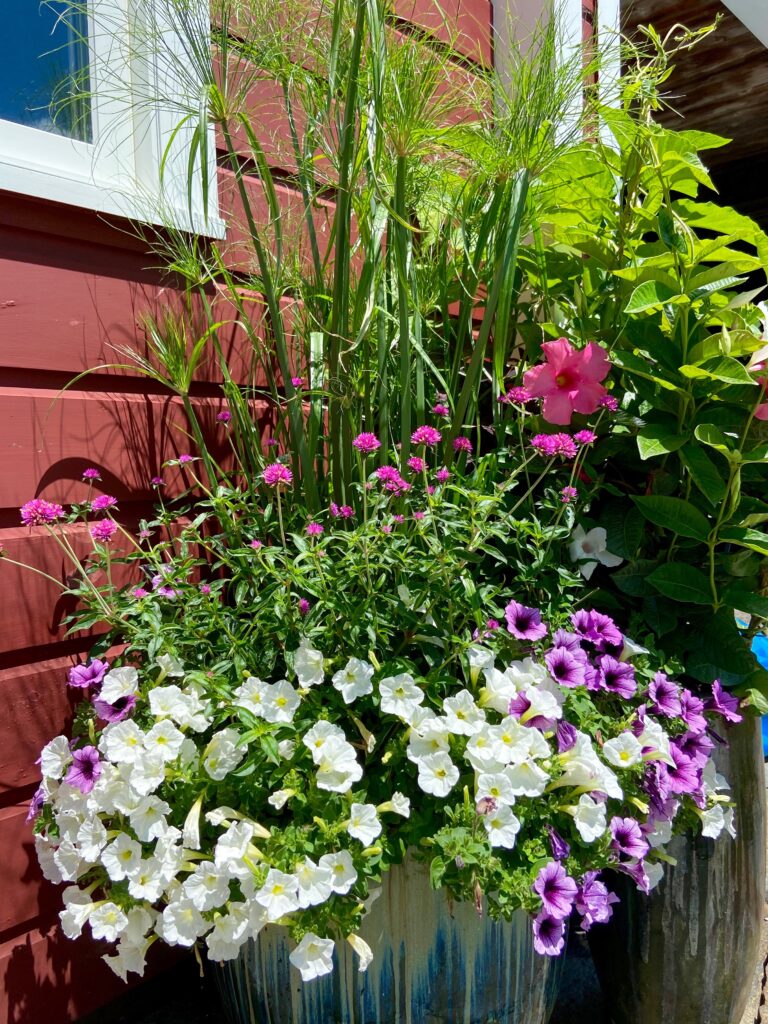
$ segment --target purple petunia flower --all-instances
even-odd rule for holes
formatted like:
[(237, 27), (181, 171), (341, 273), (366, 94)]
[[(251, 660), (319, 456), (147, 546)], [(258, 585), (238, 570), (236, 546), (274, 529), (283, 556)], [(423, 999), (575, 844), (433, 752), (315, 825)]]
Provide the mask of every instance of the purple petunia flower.
[(637, 687), (634, 670), (631, 664), (621, 662), (612, 656), (605, 654), (598, 659), (599, 679), (601, 688), (616, 694), (624, 699), (630, 699), (636, 691)]
[(581, 638), (576, 634), (563, 629), (558, 629), (553, 635), (552, 641), (554, 647), (561, 647), (573, 652), (581, 650)]
[(544, 659), (548, 670), (553, 679), (562, 686), (569, 688), (574, 688), (585, 684), (585, 667), (586, 659), (581, 651), (574, 652), (565, 647), (554, 647), (546, 654)]
[(33, 499), (23, 505), (20, 510), (22, 524), (26, 526), (37, 526), (50, 524), (64, 517), (64, 510), (61, 505), (41, 499)]
[(707, 722), (703, 714), (705, 704), (688, 689), (683, 689), (680, 694), (681, 714), (680, 716), (687, 726), (690, 731), (698, 733), (706, 730), (707, 726)]
[(131, 714), (136, 704), (136, 696), (133, 694), (128, 694), (117, 699), (114, 703), (110, 703), (97, 699), (93, 699), (93, 705), (99, 718), (106, 722), (112, 723), (122, 721)]
[(696, 766), (703, 769), (705, 767), (714, 744), (705, 733), (694, 733), (689, 731), (683, 735), (672, 740), (671, 745)]
[(635, 859), (621, 862), (617, 865), (618, 869), (632, 879), (639, 890), (646, 894), (650, 893), (650, 882), (645, 869), (644, 861), (641, 859), (635, 860)]
[(519, 639), (532, 641), (540, 639), (547, 634), (547, 626), (542, 623), (540, 610), (525, 606), (513, 600), (505, 607), (505, 615), (507, 623), (507, 628), (510, 633)]
[(651, 709), (654, 713), (664, 715), (668, 717), (680, 717), (681, 713), (680, 694), (679, 687), (662, 672), (657, 672), (649, 686), (648, 694), (652, 703)]
[(622, 649), (624, 642), (624, 637), (611, 617), (594, 610), (579, 610), (570, 618), (575, 630), (581, 637), (595, 645), (598, 650), (603, 652), (612, 648)]
[(563, 919), (569, 916), (579, 888), (576, 883), (567, 873), (561, 864), (553, 861), (541, 869), (532, 888), (541, 899), (544, 911), (549, 915), (557, 919)]
[(585, 931), (589, 930), (594, 923), (606, 923), (613, 914), (612, 905), (619, 902), (618, 896), (609, 892), (604, 883), (598, 880), (598, 871), (589, 871), (584, 876), (575, 901), (575, 908), (581, 916), (581, 925)]
[(726, 692), (722, 686), (718, 678), (712, 683), (712, 697), (705, 702), (704, 706), (706, 710), (714, 711), (730, 722), (735, 723), (741, 722), (743, 716), (738, 712), (739, 706), (739, 700), (734, 696)]
[(610, 828), (612, 836), (611, 848), (631, 858), (641, 858), (646, 855), (650, 847), (643, 835), (639, 823), (630, 817), (624, 818), (617, 816), (611, 819)]
[(102, 771), (102, 767), (98, 751), (95, 747), (88, 745), (73, 753), (73, 760), (70, 765), (64, 780), (68, 784), (79, 789), (82, 793), (86, 794), (91, 792)]
[(39, 815), (45, 803), (45, 792), (41, 785), (36, 791), (31, 799), (25, 820), (27, 823), (34, 822)]
[(417, 428), (411, 435), (411, 442), (416, 445), (423, 444), (429, 446), (434, 446), (440, 443), (442, 439), (440, 431), (433, 427), (424, 425)]
[(551, 916), (543, 911), (533, 919), (534, 949), (541, 955), (556, 956), (560, 955), (564, 947), (565, 939), (565, 921)]
[(93, 659), (86, 664), (76, 665), (70, 669), (67, 682), (70, 687), (84, 689), (93, 686), (93, 687), (100, 686), (107, 671), (109, 671), (110, 666), (108, 662), (97, 659)]
[(701, 769), (688, 757), (675, 747), (671, 745), (670, 750), (671, 757), (674, 762), (673, 766), (665, 763), (660, 765), (660, 772), (665, 778), (669, 792), (676, 794), (688, 794), (696, 792), (700, 787), (702, 774)]
[(578, 737), (578, 733), (575, 727), (570, 723), (563, 719), (557, 722), (556, 736), (558, 747), (558, 753), (562, 754), (572, 749), (576, 744)]
[(381, 447), (381, 441), (372, 432), (362, 432), (353, 439), (352, 445), (363, 454), (371, 454)]
[(546, 825), (545, 828), (548, 834), (553, 857), (558, 861), (565, 860), (570, 854), (571, 848), (567, 841), (550, 825)]

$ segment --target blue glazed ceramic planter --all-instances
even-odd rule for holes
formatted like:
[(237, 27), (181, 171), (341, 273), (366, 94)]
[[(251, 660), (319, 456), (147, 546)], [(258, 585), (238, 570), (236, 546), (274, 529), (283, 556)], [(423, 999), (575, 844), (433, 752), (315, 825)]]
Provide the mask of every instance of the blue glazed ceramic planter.
[(359, 973), (356, 958), (348, 944), (337, 944), (334, 973), (304, 984), (287, 959), (292, 947), (285, 928), (269, 927), (243, 949), (239, 959), (223, 965), (219, 973), (219, 985), (231, 1024), (546, 1024), (552, 1012), (560, 979), (562, 960), (539, 956), (533, 949), (530, 918), (519, 911), (510, 922), (494, 922), (484, 915), (480, 918), (473, 905), (451, 903), (443, 891), (432, 891), (425, 866), (410, 862), (384, 875), (382, 890), (359, 930), (375, 953), (367, 972)]

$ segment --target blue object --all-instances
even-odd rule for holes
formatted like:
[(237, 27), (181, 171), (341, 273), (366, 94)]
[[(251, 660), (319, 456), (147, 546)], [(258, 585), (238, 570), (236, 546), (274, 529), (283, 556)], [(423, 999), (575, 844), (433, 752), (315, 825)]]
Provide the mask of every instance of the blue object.
[[(768, 669), (768, 636), (759, 633), (753, 638), (752, 650), (761, 666)], [(768, 758), (768, 716), (762, 717), (762, 736), (764, 757)]]

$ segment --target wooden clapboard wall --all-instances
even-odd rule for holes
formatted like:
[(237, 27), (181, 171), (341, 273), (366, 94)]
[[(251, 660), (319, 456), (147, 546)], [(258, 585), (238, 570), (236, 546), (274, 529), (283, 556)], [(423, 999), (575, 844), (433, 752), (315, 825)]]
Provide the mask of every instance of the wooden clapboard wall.
[[(174, 299), (173, 288), (149, 268), (152, 261), (121, 224), (108, 224), (91, 211), (40, 201), (3, 191), (0, 179), (0, 543), (9, 557), (31, 563), (62, 580), (67, 569), (57, 546), (42, 531), (19, 526), (18, 506), (35, 496), (63, 503), (85, 499), (82, 471), (92, 465), (101, 471), (100, 490), (119, 497), (121, 517), (133, 524), (148, 510), (153, 494), (148, 482), (165, 460), (187, 449), (178, 402), (140, 376), (108, 369), (85, 378), (55, 400), (61, 388), (81, 371), (119, 360), (111, 346), (140, 343), (140, 313)], [(0, 573), (0, 1024), (62, 1024), (76, 1019), (117, 995), (123, 987), (99, 959), (103, 950), (83, 939), (73, 944), (57, 932), (60, 891), (42, 880), (35, 860), (31, 828), (25, 822), (27, 804), (38, 783), (37, 759), (41, 746), (64, 728), (72, 709), (64, 683), (69, 666), (88, 652), (89, 636), (63, 639), (62, 621), (68, 610), (52, 585), (5, 562)], [(447, 22), (459, 31), (458, 43), (470, 71), (474, 61), (492, 61), (492, 0), (442, 0)], [(427, 30), (440, 39), (445, 29), (429, 0), (400, 0), (400, 31)], [(242, 257), (231, 173), (219, 171), (221, 213), (229, 223), (227, 242), (233, 267)], [(201, 373), (193, 398), (215, 435), (215, 414), (221, 407), (214, 374)], [(270, 88), (266, 82), (262, 94), (254, 96), (254, 121), (270, 120)], [(289, 146), (277, 138), (272, 157), (290, 175)], [(281, 192), (287, 209), (299, 201), (288, 183)], [(260, 187), (255, 177), (248, 185), (258, 195)]]

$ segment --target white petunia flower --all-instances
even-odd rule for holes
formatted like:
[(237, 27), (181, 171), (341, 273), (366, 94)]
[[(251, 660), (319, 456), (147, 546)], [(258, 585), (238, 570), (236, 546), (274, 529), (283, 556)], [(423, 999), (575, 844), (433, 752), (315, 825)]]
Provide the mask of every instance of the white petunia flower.
[(307, 982), (332, 972), (333, 964), (334, 940), (327, 938), (322, 938), (311, 932), (307, 932), (297, 946), (289, 955), (289, 960), (300, 972), (303, 981)]
[(643, 746), (631, 732), (624, 732), (619, 736), (605, 742), (602, 749), (603, 758), (616, 767), (627, 769), (638, 764), (642, 761)]
[(604, 803), (595, 800), (588, 794), (582, 794), (577, 805), (570, 809), (573, 815), (576, 828), (584, 843), (592, 843), (602, 836), (607, 828), (606, 807)]
[(502, 672), (491, 666), (484, 671), (485, 684), (480, 693), (480, 705), (484, 707), (490, 707), (503, 715), (508, 715), (510, 701), (516, 696), (518, 690), (517, 684), (510, 673), (509, 669)]
[(447, 753), (439, 752), (422, 759), (418, 764), (418, 784), (422, 791), (435, 796), (443, 797), (447, 795), (459, 779), (460, 773)]
[(174, 655), (166, 653), (157, 657), (157, 663), (162, 670), (164, 675), (170, 677), (183, 677), (185, 673), (183, 665), (179, 658)]
[(108, 724), (103, 731), (98, 746), (109, 760), (121, 764), (133, 764), (144, 756), (144, 734), (132, 719), (120, 722)]
[(167, 803), (155, 796), (146, 796), (136, 808), (129, 815), (131, 826), (139, 839), (144, 842), (160, 838), (166, 830), (167, 826), (165, 815), (169, 813), (170, 807)]
[(216, 918), (213, 929), (206, 937), (209, 959), (218, 962), (235, 959), (239, 954), (241, 947), (249, 939), (250, 925), (250, 919), (248, 907), (245, 903), (231, 903), (228, 908), (228, 913)]
[(407, 756), (411, 761), (416, 762), (429, 755), (440, 751), (448, 752), (450, 748), (449, 736), (446, 730), (446, 723), (444, 719), (435, 716), (421, 725), (418, 729), (412, 728), (410, 734), (408, 747), (406, 752)]
[(156, 929), (165, 942), (171, 945), (192, 946), (200, 936), (204, 934), (210, 927), (210, 923), (206, 921), (198, 910), (188, 898), (174, 899), (163, 911), (161, 916), (156, 925)]
[(66, 736), (60, 735), (45, 745), (41, 753), (40, 761), (42, 776), (47, 779), (60, 779), (65, 773), (72, 759), (70, 743)]
[(373, 692), (372, 678), (374, 671), (373, 666), (364, 661), (352, 656), (343, 669), (336, 672), (332, 678), (333, 686), (341, 693), (345, 703), (349, 704), (358, 698)]
[(542, 686), (529, 686), (523, 691), (525, 696), (530, 703), (530, 707), (520, 716), (520, 722), (525, 723), (540, 717), (549, 720), (557, 720), (562, 718), (562, 707), (559, 700), (551, 690)]
[(492, 726), (484, 725), (468, 741), (465, 751), (465, 757), (476, 771), (489, 773), (501, 770), (506, 762), (507, 756), (507, 749), (498, 739)]
[(381, 833), (382, 827), (376, 812), (376, 807), (372, 804), (352, 803), (350, 810), (350, 820), (346, 831), (354, 838), (359, 840), (365, 846), (370, 846)]
[(101, 958), (116, 975), (126, 982), (129, 971), (143, 976), (146, 965), (146, 954), (150, 944), (150, 939), (145, 939), (139, 944), (126, 941), (122, 936), (117, 945), (117, 955), (106, 955)]
[(500, 805), (492, 812), (483, 816), (483, 822), (491, 846), (510, 849), (515, 846), (517, 834), (521, 827), (520, 822), (508, 805)]
[(317, 765), (316, 783), (319, 788), (334, 792), (344, 793), (350, 789), (353, 783), (359, 781), (362, 777), (362, 768), (357, 761), (354, 749), (348, 742), (337, 737), (332, 737), (323, 743), (322, 750)]
[(104, 677), (99, 697), (100, 700), (113, 704), (121, 698), (136, 694), (139, 684), (139, 678), (136, 668), (129, 666), (111, 669)]
[(81, 855), (89, 863), (94, 864), (99, 858), (100, 853), (107, 841), (107, 831), (101, 820), (97, 816), (85, 820), (78, 829), (75, 839)]
[(408, 721), (418, 706), (424, 702), (424, 692), (416, 685), (412, 676), (408, 673), (401, 673), (396, 676), (383, 678), (379, 683), (380, 707), (384, 713), (391, 714)]
[(594, 750), (590, 738), (579, 732), (576, 743), (572, 749), (558, 756), (564, 771), (560, 778), (550, 788), (567, 787), (580, 788), (604, 793), (608, 796), (617, 799), (623, 799), (623, 794), (616, 774), (600, 760)]
[(157, 857), (151, 857), (142, 860), (128, 880), (128, 892), (136, 899), (154, 903), (162, 893), (169, 880), (161, 862)]
[(267, 799), (268, 803), (277, 810), (281, 810), (291, 796), (295, 795), (295, 790), (288, 788), (278, 790), (271, 794)]
[(155, 911), (150, 912), (142, 907), (135, 907), (127, 912), (127, 923), (121, 934), (122, 940), (138, 944), (142, 942), (157, 915)]
[(725, 816), (723, 806), (719, 803), (702, 811), (697, 810), (702, 823), (701, 835), (709, 838), (717, 839), (725, 828)]
[(493, 651), (478, 644), (473, 644), (467, 649), (466, 654), (470, 670), (470, 677), (472, 684), (476, 683), (481, 672), (493, 668), (495, 657)]
[(62, 931), (68, 939), (75, 939), (81, 935), (83, 928), (95, 906), (89, 894), (76, 886), (71, 886), (64, 890), (62, 896), (65, 907), (59, 914)]
[(168, 762), (175, 760), (179, 755), (184, 738), (183, 733), (170, 721), (166, 719), (155, 724), (144, 737), (144, 747), (148, 754), (159, 756), (163, 761)]
[(546, 789), (550, 776), (534, 762), (530, 760), (514, 765), (509, 765), (504, 769), (504, 773), (510, 785), (512, 793), (516, 796), (524, 796), (533, 797), (541, 795)]
[(112, 880), (119, 881), (132, 875), (141, 863), (141, 847), (139, 843), (132, 839), (125, 833), (121, 832), (101, 853), (101, 862)]
[(648, 649), (636, 643), (629, 638), (625, 636), (623, 640), (623, 646), (619, 658), (620, 661), (627, 661), (637, 656), (649, 653)]
[(56, 847), (53, 842), (40, 835), (35, 835), (34, 840), (36, 857), (44, 878), (48, 881), (57, 884), (61, 884), (65, 880), (55, 859)]
[(214, 861), (217, 868), (223, 868), (231, 862), (241, 862), (246, 855), (249, 846), (254, 836), (254, 826), (248, 821), (239, 821), (231, 824), (228, 828), (217, 840), (214, 855)]
[(217, 781), (223, 780), (230, 772), (234, 771), (244, 758), (245, 752), (238, 744), (240, 736), (236, 729), (226, 728), (214, 734), (204, 753), (203, 766), (210, 777)]
[(638, 740), (642, 748), (648, 751), (642, 755), (644, 760), (662, 760), (674, 767), (675, 763), (671, 756), (669, 735), (659, 723), (646, 716), (643, 731)]
[(202, 701), (199, 694), (190, 687), (183, 691), (176, 685), (154, 687), (149, 693), (149, 702), (151, 711), (156, 718), (170, 718), (179, 726), (201, 732), (207, 728), (209, 723), (206, 714), (206, 707)]
[(515, 803), (516, 797), (507, 774), (503, 772), (489, 774), (480, 774), (477, 779), (475, 801), (490, 797), (500, 804), (510, 806)]
[(737, 832), (735, 822), (735, 809), (732, 807), (726, 807), (724, 811), (724, 821), (725, 829), (733, 839), (737, 839)]
[(323, 903), (328, 900), (333, 891), (333, 872), (331, 867), (327, 865), (319, 865), (313, 862), (308, 856), (304, 860), (295, 866), (295, 874), (298, 880), (298, 901), (301, 908), (305, 908)]
[(322, 683), (324, 679), (323, 655), (306, 641), (303, 641), (294, 653), (294, 669), (300, 685), (303, 688), (311, 687)]
[(654, 889), (658, 885), (662, 879), (664, 874), (664, 867), (663, 863), (656, 861), (652, 861), (644, 860), (644, 866), (645, 872), (649, 885), (649, 891)]
[(256, 893), (254, 899), (267, 911), (267, 917), (270, 922), (275, 922), (285, 915), (289, 914), (299, 908), (298, 891), (298, 881), (295, 875), (285, 873), (271, 867), (268, 873), (265, 883)]
[(406, 818), (410, 816), (411, 807), (409, 798), (397, 790), (391, 797), (392, 810), (396, 813)]
[(296, 744), (293, 740), (286, 739), (279, 742), (278, 745), (278, 752), (280, 757), (285, 760), (290, 760), (293, 756), (295, 752)]
[(335, 853), (323, 855), (319, 861), (319, 866), (331, 870), (331, 886), (333, 891), (338, 894), (343, 895), (349, 891), (356, 881), (358, 877), (350, 854), (346, 849)]
[(261, 717), (263, 710), (263, 704), (265, 688), (268, 684), (257, 677), (249, 676), (245, 681), (235, 692), (235, 705), (244, 708), (254, 715)]
[(358, 955), (359, 961), (358, 966), (358, 970), (361, 974), (366, 971), (373, 959), (373, 953), (368, 943), (360, 936), (354, 933), (347, 936), (347, 941), (353, 950)]
[(672, 821), (657, 821), (655, 825), (654, 831), (649, 833), (645, 833), (645, 837), (649, 844), (653, 849), (665, 846), (672, 838)]
[(79, 849), (69, 840), (63, 840), (54, 850), (52, 857), (54, 863), (60, 875), (59, 881), (76, 881), (85, 868)]
[(94, 939), (114, 942), (129, 923), (125, 914), (115, 903), (107, 901), (96, 907), (89, 916), (89, 922), (92, 934)]
[(477, 706), (471, 693), (467, 689), (463, 689), (454, 696), (444, 699), (443, 706), (447, 728), (452, 734), (459, 735), (472, 736), (481, 729), (485, 721), (485, 712)]
[(572, 532), (572, 539), (568, 549), (572, 561), (581, 563), (578, 568), (586, 580), (590, 579), (598, 563), (608, 567), (618, 566), (624, 559), (611, 553), (607, 549), (607, 534), (605, 529), (601, 527), (596, 527), (587, 532), (578, 524)]
[(152, 792), (165, 780), (165, 764), (159, 755), (144, 753), (141, 758), (131, 765), (129, 778), (130, 786), (141, 796), (145, 796)]
[(194, 872), (185, 879), (182, 888), (185, 897), (201, 912), (215, 909), (222, 906), (229, 898), (230, 893), (229, 884), (229, 874), (215, 865), (213, 861), (205, 861), (198, 864)]
[(316, 764), (319, 763), (325, 743), (331, 738), (335, 738), (346, 741), (346, 737), (342, 729), (328, 721), (320, 720), (302, 737), (302, 743), (309, 749)]
[(295, 713), (300, 704), (300, 698), (298, 692), (284, 679), (272, 684), (265, 684), (260, 715), (268, 722), (273, 723), (291, 723)]

